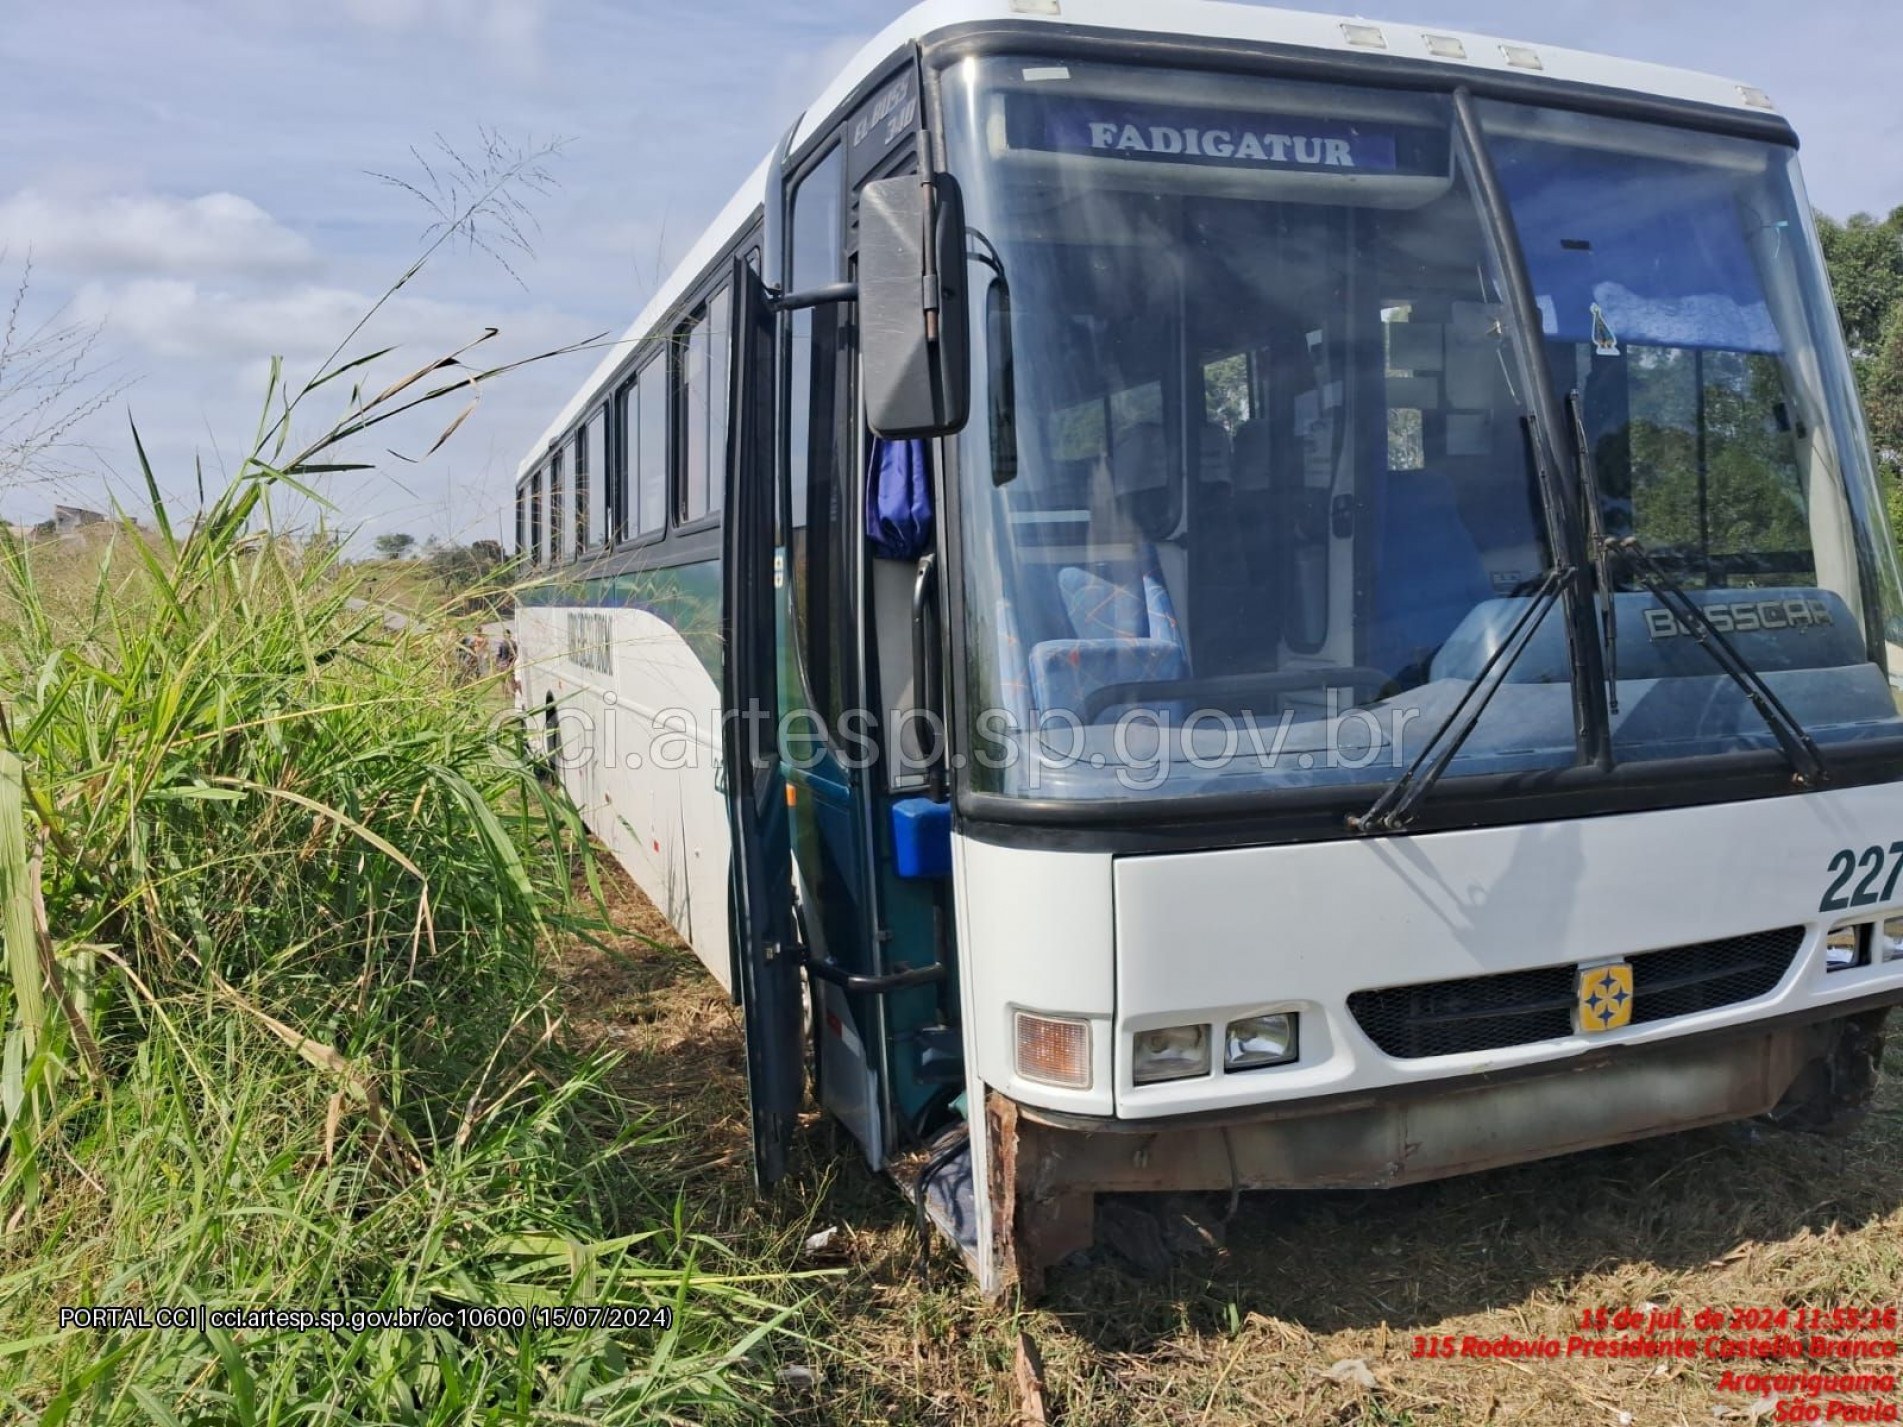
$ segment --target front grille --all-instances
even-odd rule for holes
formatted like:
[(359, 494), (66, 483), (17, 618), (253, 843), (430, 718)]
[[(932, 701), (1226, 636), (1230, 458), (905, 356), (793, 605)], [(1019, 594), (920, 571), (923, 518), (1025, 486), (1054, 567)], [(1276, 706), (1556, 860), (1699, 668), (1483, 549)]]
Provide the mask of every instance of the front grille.
[[(1516, 972), (1356, 992), (1348, 998), (1348, 1008), (1365, 1034), (1388, 1056), (1405, 1059), (1493, 1050), (1571, 1035), (1576, 966), (1569, 964)], [(1804, 927), (1792, 927), (1632, 955), (1635, 1000), (1631, 1023), (1648, 1023), (1742, 1002), (1769, 993), (1783, 977), (1804, 939)]]

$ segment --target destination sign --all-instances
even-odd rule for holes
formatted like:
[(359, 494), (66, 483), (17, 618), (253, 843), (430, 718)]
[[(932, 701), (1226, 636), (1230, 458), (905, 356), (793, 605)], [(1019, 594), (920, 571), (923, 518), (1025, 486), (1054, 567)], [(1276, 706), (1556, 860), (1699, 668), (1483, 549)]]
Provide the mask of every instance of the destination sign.
[(1336, 119), (1141, 104), (1089, 97), (1013, 95), (1007, 113), (1007, 136), (1012, 147), (1147, 162), (1347, 174), (1440, 176), (1447, 172), (1448, 148), (1444, 132)]

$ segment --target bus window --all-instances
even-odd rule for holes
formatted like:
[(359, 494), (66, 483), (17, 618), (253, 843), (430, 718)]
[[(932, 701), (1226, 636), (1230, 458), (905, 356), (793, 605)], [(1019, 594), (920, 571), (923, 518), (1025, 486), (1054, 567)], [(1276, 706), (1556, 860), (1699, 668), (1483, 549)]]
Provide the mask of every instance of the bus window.
[[(1500, 593), (1494, 575), (1546, 569), (1530, 468), (1516, 434), (1523, 404), (1495, 376), (1517, 362), (1487, 318), (1500, 290), (1472, 186), (1453, 162), (1450, 111), (1439, 99), (1235, 84), (1231, 114), (1273, 114), (1278, 102), (1368, 125), (1396, 148), (1377, 176), (1282, 175), (1219, 165), (1173, 166), (1066, 149), (1054, 120), (1064, 102), (998, 68), (996, 105), (958, 113), (1004, 113), (1002, 141), (983, 127), (951, 133), (970, 221), (993, 242), (1010, 287), (1014, 409), (1021, 468), (1001, 485), (989, 468), (988, 442), (961, 442), (971, 709), (999, 708), (1032, 733), (1019, 760), (972, 772), (980, 791), (1029, 791), (1016, 770), (1048, 752), (1063, 768), (1038, 774), (1040, 796), (1112, 796), (1197, 781), (1203, 727), (1286, 726), (1296, 752), (1247, 773), (1269, 784), (1364, 780), (1375, 755), (1336, 756), (1328, 742), (1344, 709), (1374, 707), (1428, 721), (1459, 698), (1472, 676), (1434, 670), (1433, 659), (1459, 626)], [(1536, 697), (1499, 700), (1463, 758), (1497, 745), (1531, 768), (1571, 761), (1576, 745), (1564, 663)], [(1142, 762), (1145, 726), (1169, 725), (1170, 754), (1120, 785), (1113, 770)], [(1443, 378), (1444, 331), (1457, 322), (1474, 326), (1458, 381)], [(1185, 106), (1208, 106), (1204, 79), (1169, 79)], [(1089, 451), (1085, 410), (1102, 401), (1104, 451)], [(1115, 728), (1129, 713), (1136, 733), (1119, 752)], [(1072, 725), (1083, 756), (1063, 761)]]
[(677, 331), (673, 348), (676, 368), (677, 414), (683, 432), (680, 445), (681, 467), (675, 505), (681, 520), (691, 523), (718, 506), (711, 493), (718, 485), (713, 473), (721, 457), (714, 444), (711, 423), (714, 412), (714, 391), (725, 387), (712, 363), (710, 308), (703, 306)]
[(528, 486), (526, 482), (518, 485), (515, 492), (515, 506), (516, 534), (515, 551), (518, 559), (527, 555), (531, 549), (528, 513)]
[(577, 469), (587, 473), (583, 539), (585, 544), (598, 545), (608, 539), (608, 490), (610, 478), (605, 456), (606, 409), (599, 409), (588, 419), (577, 452)]
[(631, 381), (622, 387), (616, 397), (617, 439), (615, 443), (614, 543), (632, 538), (639, 533), (637, 501), (639, 412), (637, 384)]
[(590, 512), (592, 472), (586, 445), (586, 425), (573, 436), (570, 457), (573, 471), (572, 484), (572, 529), (573, 552), (579, 556), (588, 549), (590, 532), (589, 518)]
[(617, 390), (604, 410), (605, 439), (609, 476), (604, 493), (604, 543), (613, 548), (630, 535), (631, 511), (630, 485), (633, 460), (633, 389), (630, 384)]
[(549, 467), (549, 559), (553, 562), (569, 558), (573, 553), (573, 526), (567, 518), (567, 499), (565, 465), (562, 449), (558, 447), (551, 455)]
[[(1881, 508), (1854, 426), (1831, 421), (1834, 381), (1826, 354), (1838, 337), (1826, 295), (1809, 289), (1801, 261), (1804, 203), (1788, 150), (1727, 138), (1674, 135), (1668, 145), (1647, 125), (1489, 104), (1485, 124), (1525, 254), (1556, 387), (1576, 398), (1609, 537), (1630, 537), (1732, 636), (1739, 657), (1781, 690), (1818, 741), (1865, 737), (1894, 718), (1894, 673), (1877, 662), (1903, 597), (1887, 547), (1861, 533)], [(1666, 759), (1743, 748), (1760, 736), (1749, 699), (1694, 650), (1695, 641), (1657, 607), (1639, 572), (1622, 559), (1610, 571), (1620, 627), (1615, 670), (1624, 687), (1612, 731), (1615, 760)]]
[(1680, 577), (1695, 586), (1815, 585), (1817, 578), (1805, 489), (1776, 360), (1766, 354), (1631, 344), (1627, 359), (1630, 457), (1629, 521), (1644, 544), (1683, 553), (1690, 568)]
[(1424, 415), (1429, 406), (1438, 405), (1437, 375), (1441, 367), (1437, 340), (1431, 363), (1427, 360), (1425, 331), (1439, 338), (1440, 326), (1429, 322), (1411, 323), (1412, 307), (1403, 303), (1381, 310), (1386, 382), (1387, 471), (1392, 472), (1419, 471), (1426, 467)]
[[(810, 693), (818, 712), (834, 727), (847, 702), (851, 618), (844, 553), (845, 533), (855, 525), (847, 516), (841, 482), (851, 445), (842, 418), (845, 369), (844, 308), (833, 306), (794, 313), (788, 350), (788, 454), (791, 563), (797, 636)], [(836, 149), (794, 190), (790, 228), (789, 281), (791, 290), (805, 290), (841, 279), (841, 152)]]
[(664, 529), (668, 455), (668, 370), (666, 362), (655, 361), (642, 372), (633, 394), (639, 409), (635, 470), (635, 508), (632, 535), (656, 536)]
[(543, 470), (539, 467), (531, 476), (529, 482), (529, 535), (527, 551), (532, 563), (540, 564), (544, 562), (545, 556), (543, 545)]
[(666, 487), (668, 451), (668, 363), (652, 362), (635, 379), (624, 386), (618, 396), (620, 437), (617, 446), (617, 495), (621, 505), (617, 516), (620, 539), (635, 539), (657, 535), (665, 528), (664, 502)]
[(693, 522), (719, 510), (723, 502), (728, 413), (730, 292), (723, 286), (677, 330), (673, 346), (676, 367), (677, 415), (684, 431), (679, 453), (682, 463), (675, 506), (682, 521)]
[(1241, 425), (1255, 416), (1249, 356), (1247, 352), (1239, 352), (1205, 362), (1203, 366), (1204, 420), (1206, 425), (1219, 426), (1232, 439)]
[(708, 481), (705, 502), (700, 510), (689, 509), (689, 518), (719, 510), (724, 502), (725, 470), (730, 399), (731, 297), (729, 289), (722, 286), (710, 300), (707, 308), (708, 358), (708, 445), (711, 475)]

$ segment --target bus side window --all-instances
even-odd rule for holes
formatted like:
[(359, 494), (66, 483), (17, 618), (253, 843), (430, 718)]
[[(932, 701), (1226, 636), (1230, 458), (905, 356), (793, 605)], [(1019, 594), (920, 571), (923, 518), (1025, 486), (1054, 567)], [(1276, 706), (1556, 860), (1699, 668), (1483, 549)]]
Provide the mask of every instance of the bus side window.
[(689, 519), (720, 510), (724, 501), (730, 392), (731, 292), (724, 284), (709, 298), (708, 306), (707, 382), (709, 474), (703, 506), (689, 511)]
[(674, 508), (682, 522), (693, 522), (720, 509), (724, 495), (723, 479), (727, 421), (730, 302), (728, 289), (723, 285), (677, 329), (672, 347), (675, 370), (676, 415), (683, 433), (678, 450), (680, 466)]
[[(849, 699), (852, 613), (848, 567), (844, 557), (853, 523), (846, 508), (853, 446), (845, 421), (849, 384), (846, 304), (837, 304), (796, 312), (789, 324), (787, 450), (789, 530), (796, 633), (809, 692), (816, 710), (834, 730)], [(842, 152), (836, 148), (794, 189), (789, 227), (788, 290), (800, 291), (842, 280)]]
[(605, 452), (606, 408), (597, 408), (586, 424), (576, 455), (578, 476), (585, 471), (586, 502), (579, 527), (583, 544), (593, 548), (608, 541), (608, 499), (609, 471)]
[(635, 508), (631, 536), (656, 537), (664, 530), (669, 444), (669, 369), (666, 361), (655, 359), (643, 369), (629, 399), (638, 405), (638, 439), (635, 463)]
[(543, 468), (539, 468), (530, 476), (529, 517), (529, 537), (527, 549), (532, 563), (539, 564), (545, 563), (545, 554), (543, 546), (543, 487), (544, 477)]
[(664, 528), (664, 499), (668, 453), (668, 402), (669, 366), (665, 360), (651, 360), (617, 395), (617, 424), (615, 493), (618, 506), (615, 518), (617, 540), (633, 540), (658, 536)]
[(573, 505), (571, 513), (573, 552), (578, 556), (586, 552), (589, 545), (589, 521), (592, 473), (586, 443), (587, 426), (585, 422), (575, 433), (570, 444), (570, 459), (573, 471), (572, 483)]

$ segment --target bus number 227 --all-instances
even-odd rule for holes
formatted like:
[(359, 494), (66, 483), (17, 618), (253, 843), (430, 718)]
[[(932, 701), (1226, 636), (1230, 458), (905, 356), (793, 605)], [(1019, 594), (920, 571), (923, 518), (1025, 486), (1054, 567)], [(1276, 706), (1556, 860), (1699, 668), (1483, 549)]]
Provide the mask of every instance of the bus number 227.
[[(1853, 849), (1841, 849), (1831, 856), (1827, 870), (1836, 874), (1824, 893), (1819, 906), (1820, 911), (1829, 912), (1890, 901), (1903, 873), (1903, 842), (1894, 842), (1886, 849), (1873, 845), (1859, 853)], [(1845, 890), (1860, 869), (1863, 873), (1847, 896)], [(1878, 878), (1883, 878), (1880, 892), (1878, 888)], [(1884, 877), (1886, 862), (1889, 869)]]

